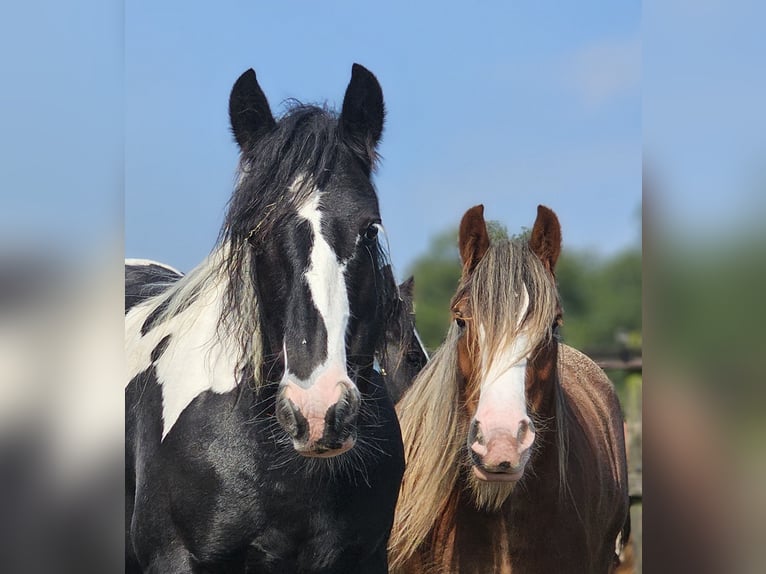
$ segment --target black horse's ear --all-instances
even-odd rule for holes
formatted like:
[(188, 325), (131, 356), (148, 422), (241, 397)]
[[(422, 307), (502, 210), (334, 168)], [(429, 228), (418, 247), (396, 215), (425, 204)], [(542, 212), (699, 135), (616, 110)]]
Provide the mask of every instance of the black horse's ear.
[(232, 89), (229, 100), (229, 113), (232, 132), (239, 146), (243, 150), (253, 145), (257, 140), (274, 127), (276, 123), (270, 109), (268, 101), (259, 85), (253, 69), (249, 69), (237, 79)]
[(410, 300), (413, 298), (415, 285), (414, 276), (411, 276), (408, 278), (399, 285), (400, 298)]
[(377, 157), (376, 148), (382, 134), (385, 115), (385, 111), (382, 90), (375, 76), (368, 70), (355, 62), (352, 67), (352, 76), (345, 93), (339, 124), (342, 137), (358, 154), (368, 161), (369, 165), (373, 166)]

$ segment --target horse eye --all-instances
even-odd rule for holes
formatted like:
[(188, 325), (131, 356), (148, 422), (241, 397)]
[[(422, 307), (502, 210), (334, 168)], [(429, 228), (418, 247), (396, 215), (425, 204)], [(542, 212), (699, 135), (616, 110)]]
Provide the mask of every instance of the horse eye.
[(465, 320), (461, 318), (458, 317), (454, 319), (456, 323), (461, 330), (465, 328)]
[(364, 240), (369, 243), (374, 242), (378, 235), (379, 228), (378, 224), (372, 224), (368, 226), (363, 235)]

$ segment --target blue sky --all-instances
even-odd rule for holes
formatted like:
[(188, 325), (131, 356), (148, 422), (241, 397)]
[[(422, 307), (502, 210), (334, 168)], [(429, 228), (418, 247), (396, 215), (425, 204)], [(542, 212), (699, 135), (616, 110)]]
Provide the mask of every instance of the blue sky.
[(400, 278), (414, 259), (426, 250), (431, 236), (457, 223), (467, 207), (484, 202), (488, 218), (501, 220), (512, 232), (532, 224), (538, 202), (548, 205), (560, 214), (566, 246), (608, 255), (640, 241), (641, 165), (641, 83), (640, 2), (540, 3), (476, 2), (426, 4), (413, 2), (231, 3), (175, 3), (131, 1), (125, 10), (125, 249), (127, 256), (160, 259), (188, 272), (213, 246), (233, 184), (238, 153), (228, 128), (227, 101), (232, 84), (241, 72), (253, 66), (275, 113), (283, 112), (286, 98), (340, 105), (353, 62), (360, 62), (376, 74), (383, 88), (388, 114), (381, 152), (384, 160), (375, 179), (395, 267)]
[(657, 184), (656, 210), (671, 228), (691, 237), (725, 234), (745, 220), (760, 227), (766, 202), (763, 191), (766, 144), (766, 77), (763, 70), (765, 4), (749, 1), (580, 2), (570, 5), (550, 2), (388, 3), (372, 7), (358, 2), (293, 3), (288, 6), (220, 3), (205, 10), (185, 3), (32, 0), (5, 4), (0, 11), (0, 60), (4, 78), (0, 94), (0, 237), (3, 247), (32, 243), (45, 249), (123, 244), (127, 255), (160, 259), (188, 271), (211, 249), (233, 184), (237, 152), (228, 132), (226, 103), (232, 83), (245, 68), (254, 67), (275, 111), (286, 97), (339, 104), (354, 60), (368, 66), (381, 80), (389, 112), (377, 184), (398, 274), (426, 249), (431, 235), (456, 224), (466, 207), (484, 201), (489, 217), (503, 221), (511, 231), (530, 225), (536, 203), (546, 203), (560, 214), (566, 247), (608, 254), (639, 241), (640, 167), (642, 156)]

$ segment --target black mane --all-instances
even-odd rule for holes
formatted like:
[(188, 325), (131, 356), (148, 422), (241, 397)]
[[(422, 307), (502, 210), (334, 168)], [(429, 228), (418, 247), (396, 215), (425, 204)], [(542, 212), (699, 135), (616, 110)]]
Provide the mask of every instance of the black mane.
[[(322, 189), (336, 166), (340, 154), (344, 152), (352, 154), (369, 175), (374, 167), (361, 150), (356, 150), (340, 133), (337, 113), (329, 108), (303, 104), (291, 99), (287, 113), (278, 120), (274, 128), (242, 152), (239, 170), (239, 182), (229, 202), (229, 208), (222, 227), (220, 239), (230, 241), (234, 249), (246, 241), (256, 245), (268, 238), (270, 231), (277, 226), (283, 217), (292, 213), (314, 188)], [(308, 178), (311, 184), (290, 189), (300, 177)]]

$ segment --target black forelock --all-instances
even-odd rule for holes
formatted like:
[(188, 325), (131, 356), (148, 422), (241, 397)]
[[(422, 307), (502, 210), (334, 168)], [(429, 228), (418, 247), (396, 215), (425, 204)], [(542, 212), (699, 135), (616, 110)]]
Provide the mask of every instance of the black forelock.
[[(268, 237), (270, 230), (286, 216), (295, 212), (313, 188), (322, 188), (337, 167), (339, 157), (344, 151), (357, 159), (368, 177), (372, 168), (366, 156), (343, 140), (338, 128), (338, 114), (328, 108), (302, 104), (292, 99), (288, 104), (288, 112), (279, 119), (274, 128), (242, 152), (239, 183), (232, 196), (221, 232), (221, 239), (228, 239), (235, 248), (246, 240), (256, 244)], [(295, 187), (293, 192), (287, 192), (300, 177), (309, 178), (311, 185)]]

